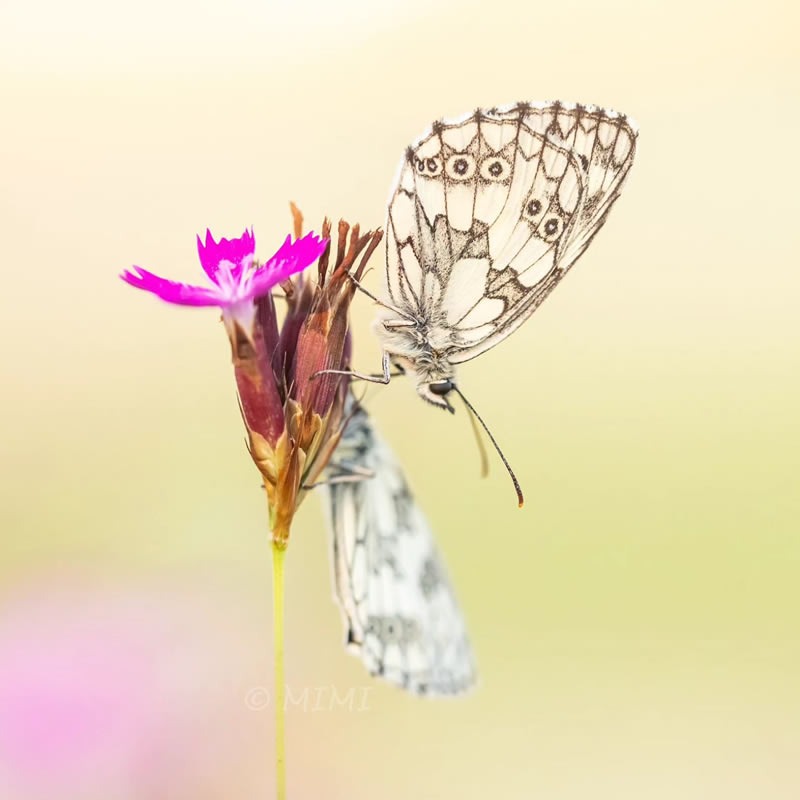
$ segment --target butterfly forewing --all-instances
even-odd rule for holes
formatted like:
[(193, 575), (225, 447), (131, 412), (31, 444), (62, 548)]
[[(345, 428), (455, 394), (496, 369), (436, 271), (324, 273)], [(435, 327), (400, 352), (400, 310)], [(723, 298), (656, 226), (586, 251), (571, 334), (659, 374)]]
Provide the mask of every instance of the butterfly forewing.
[(604, 222), (633, 162), (637, 134), (634, 124), (622, 115), (594, 107), (551, 103), (537, 106), (529, 104), (477, 112), (458, 120), (439, 122), (411, 147), (403, 159), (388, 208), (386, 289), (389, 303), (408, 316), (423, 320), (441, 332), (435, 345), (453, 364), (468, 360), (497, 344), (526, 320), (580, 256)]
[(331, 483), (326, 487), (333, 540), (333, 563), (335, 592), (348, 626), (348, 645), (359, 654), (370, 672), (418, 694), (454, 694), (464, 691), (474, 683), (475, 673), (466, 627), (427, 522), (411, 494), (396, 457), (374, 429), (367, 413), (350, 402), (351, 416), (336, 452), (336, 464), (330, 471)]

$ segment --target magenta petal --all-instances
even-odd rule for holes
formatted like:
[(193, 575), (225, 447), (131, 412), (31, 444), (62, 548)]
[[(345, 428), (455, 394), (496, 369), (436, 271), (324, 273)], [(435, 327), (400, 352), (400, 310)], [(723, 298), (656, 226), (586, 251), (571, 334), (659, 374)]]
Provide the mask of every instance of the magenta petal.
[(312, 232), (292, 244), (290, 236), (273, 257), (253, 275), (253, 284), (258, 286), (263, 292), (264, 288), (274, 286), (292, 275), (305, 269), (321, 256), (327, 245), (327, 240), (318, 239)]
[[(295, 246), (292, 242), (292, 237), (288, 234), (284, 242), (275, 254), (269, 260), (264, 266), (268, 269), (274, 263), (284, 261), (292, 257), (293, 250)], [(304, 240), (300, 239), (298, 243)], [(313, 236), (313, 234), (309, 234), (309, 236)]]
[(190, 306), (212, 306), (224, 304), (218, 292), (213, 289), (193, 286), (168, 280), (155, 275), (142, 268), (134, 266), (132, 271), (125, 270), (120, 276), (123, 280), (134, 287), (139, 288), (154, 294), (166, 302), (174, 304)]
[(327, 240), (320, 239), (312, 232), (292, 243), (289, 236), (275, 255), (266, 266), (269, 266), (272, 261), (277, 260), (287, 260), (294, 259), (303, 264), (304, 268), (317, 260), (323, 253), (327, 244)]
[(227, 261), (238, 266), (242, 265), (243, 261), (252, 257), (255, 251), (255, 239), (252, 229), (244, 231), (241, 237), (230, 240), (223, 238), (218, 242), (214, 241), (211, 231), (207, 229), (204, 244), (198, 235), (197, 240), (198, 253), (202, 267), (211, 280), (217, 283), (217, 277), (220, 261)]
[(203, 268), (214, 284), (209, 288), (194, 286), (165, 279), (139, 267), (124, 272), (120, 277), (132, 286), (148, 291), (169, 303), (191, 306), (219, 306), (233, 318), (244, 315), (247, 328), (252, 322), (252, 299), (266, 295), (277, 284), (314, 263), (328, 244), (311, 233), (294, 243), (289, 236), (276, 254), (261, 268), (253, 269), (255, 239), (252, 230), (245, 230), (241, 237), (233, 240), (222, 239), (216, 243), (208, 229), (204, 241), (197, 237), (198, 251)]
[(308, 265), (319, 259), (325, 250), (328, 244), (328, 240), (319, 238), (314, 233), (310, 233), (294, 243), (294, 252), (296, 259), (304, 261)]

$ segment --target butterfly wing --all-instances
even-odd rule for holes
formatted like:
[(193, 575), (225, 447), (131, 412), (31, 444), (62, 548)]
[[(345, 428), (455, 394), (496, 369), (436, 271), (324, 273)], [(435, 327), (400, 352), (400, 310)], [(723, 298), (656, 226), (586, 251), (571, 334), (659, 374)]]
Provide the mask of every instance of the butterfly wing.
[(411, 316), (427, 321), (436, 334), (436, 347), (452, 364), (466, 361), (500, 342), (528, 318), (587, 247), (604, 222), (633, 162), (637, 135), (635, 125), (624, 116), (600, 108), (555, 103), (538, 106), (523, 103), (510, 108), (481, 111), (455, 121), (438, 123), (406, 152), (391, 196), (388, 210), (386, 291), (390, 303)]
[(332, 530), (335, 595), (346, 619), (349, 648), (359, 654), (369, 671), (414, 693), (436, 695), (460, 693), (475, 682), (475, 670), (465, 624), (426, 519), (413, 498), (395, 456), (375, 431), (367, 414), (360, 407), (354, 409), (336, 453), (337, 464), (332, 468), (327, 487), (329, 517)]

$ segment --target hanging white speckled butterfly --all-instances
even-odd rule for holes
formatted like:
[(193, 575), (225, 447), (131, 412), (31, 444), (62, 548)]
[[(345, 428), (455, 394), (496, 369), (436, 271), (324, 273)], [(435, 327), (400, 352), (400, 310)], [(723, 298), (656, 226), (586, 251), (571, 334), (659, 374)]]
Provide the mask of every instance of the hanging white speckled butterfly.
[(348, 647), (361, 657), (370, 672), (417, 694), (441, 695), (459, 693), (471, 687), (475, 679), (475, 668), (463, 618), (425, 516), (413, 498), (397, 460), (388, 445), (378, 435), (365, 411), (349, 396), (347, 409), (348, 422), (336, 452), (336, 464), (328, 469), (327, 498), (332, 537), (334, 590), (346, 622)]

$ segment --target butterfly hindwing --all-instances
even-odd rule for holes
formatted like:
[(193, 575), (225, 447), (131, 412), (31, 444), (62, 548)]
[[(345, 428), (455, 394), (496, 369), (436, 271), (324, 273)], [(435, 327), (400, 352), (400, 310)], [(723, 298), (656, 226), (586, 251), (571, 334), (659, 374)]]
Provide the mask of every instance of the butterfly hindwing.
[(389, 302), (405, 314), (426, 321), (446, 333), (437, 344), (452, 364), (466, 361), (498, 343), (527, 319), (582, 253), (605, 220), (633, 161), (637, 129), (622, 115), (593, 107), (553, 103), (536, 106), (529, 104), (477, 112), (458, 120), (438, 123), (406, 152), (390, 199), (387, 224), (387, 259), (386, 288)]
[(414, 500), (394, 454), (376, 432), (366, 412), (350, 403), (351, 416), (336, 452), (336, 464), (330, 471), (331, 483), (326, 487), (333, 540), (334, 589), (347, 623), (349, 647), (358, 653), (370, 672), (417, 694), (455, 694), (468, 689), (476, 678), (466, 628), (427, 521)]

